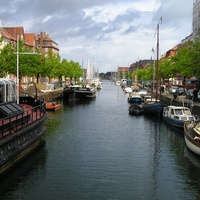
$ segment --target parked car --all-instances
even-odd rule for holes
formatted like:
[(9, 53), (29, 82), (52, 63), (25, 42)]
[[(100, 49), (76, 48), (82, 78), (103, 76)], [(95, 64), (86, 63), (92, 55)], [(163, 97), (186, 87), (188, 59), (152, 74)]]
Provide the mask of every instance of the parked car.
[(170, 95), (171, 94), (177, 93), (176, 92), (178, 88), (178, 86), (171, 86), (170, 90), (169, 91)]
[(186, 99), (192, 99), (193, 97), (193, 90), (195, 89), (188, 89), (186, 92)]
[(177, 90), (179, 95), (184, 95), (186, 91), (184, 87), (180, 86), (179, 86)]

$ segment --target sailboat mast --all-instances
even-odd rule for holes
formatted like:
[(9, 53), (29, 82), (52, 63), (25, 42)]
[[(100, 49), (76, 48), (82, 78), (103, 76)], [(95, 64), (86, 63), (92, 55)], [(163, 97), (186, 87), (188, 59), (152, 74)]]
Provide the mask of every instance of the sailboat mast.
[(159, 63), (158, 65), (159, 55), (159, 22), (157, 25), (157, 52), (156, 67), (156, 101), (158, 98), (158, 67)]
[(157, 52), (156, 67), (156, 102), (158, 98), (158, 76), (159, 62), (159, 24), (161, 23), (162, 25), (162, 15), (157, 25)]

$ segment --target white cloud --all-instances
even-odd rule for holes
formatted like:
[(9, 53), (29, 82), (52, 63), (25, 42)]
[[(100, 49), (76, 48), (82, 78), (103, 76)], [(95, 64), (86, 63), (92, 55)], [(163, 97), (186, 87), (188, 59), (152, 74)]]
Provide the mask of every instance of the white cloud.
[(58, 43), (61, 57), (70, 60), (87, 63), (87, 59), (90, 58), (94, 60), (99, 72), (106, 72), (112, 69), (116, 69), (118, 65), (127, 65), (137, 61), (139, 59), (148, 59), (152, 57), (151, 49), (156, 46), (156, 38), (154, 37), (157, 23), (161, 16), (163, 17), (163, 23), (160, 27), (160, 54), (164, 54), (168, 50), (180, 42), (192, 32), (192, 12), (193, 0), (184, 1), (180, 0), (118, 0), (86, 0), (88, 1), (78, 0), (69, 1), (63, 0), (52, 1), (46, 0), (37, 0), (33, 1), (29, 0), (10, 0), (9, 3), (2, 1), (0, 10), (2, 11), (1, 19), (3, 26), (24, 26), (25, 32), (34, 32), (37, 34), (43, 31), (49, 34), (51, 38)]

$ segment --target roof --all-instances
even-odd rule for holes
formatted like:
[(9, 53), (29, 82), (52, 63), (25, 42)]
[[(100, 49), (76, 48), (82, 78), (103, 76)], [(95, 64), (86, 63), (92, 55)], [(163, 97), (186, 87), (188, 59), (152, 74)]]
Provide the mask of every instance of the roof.
[(5, 29), (16, 41), (17, 39), (18, 34), (21, 38), (24, 38), (24, 28), (22, 27), (3, 27), (3, 29)]
[(121, 71), (129, 71), (129, 67), (118, 67), (118, 71), (120, 72)]
[(15, 39), (2, 27), (1, 30), (1, 35), (5, 38), (13, 40)]
[(30, 46), (35, 46), (36, 35), (33, 33), (28, 33), (26, 34), (25, 35), (25, 42)]
[(178, 45), (175, 46), (166, 52), (165, 57), (166, 58), (170, 58), (175, 56), (175, 52), (178, 50)]

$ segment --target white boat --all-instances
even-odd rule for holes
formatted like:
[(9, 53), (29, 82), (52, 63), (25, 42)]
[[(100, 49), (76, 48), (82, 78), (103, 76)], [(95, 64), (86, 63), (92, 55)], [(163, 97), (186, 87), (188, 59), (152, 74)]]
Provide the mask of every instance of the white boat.
[(129, 94), (128, 99), (128, 103), (141, 103), (142, 102), (142, 98), (139, 93), (140, 92), (134, 91), (130, 93)]
[(198, 117), (199, 116), (192, 115), (190, 109), (187, 107), (175, 106), (171, 105), (163, 108), (163, 120), (169, 124), (175, 127), (180, 128), (184, 128), (184, 123), (187, 121), (191, 121), (195, 122), (199, 120)]
[(184, 128), (184, 136), (186, 145), (188, 148), (190, 150), (194, 153), (198, 155), (200, 155), (200, 122), (196, 123), (195, 123), (191, 121), (187, 121), (186, 123), (185, 121)]
[(156, 101), (156, 98), (149, 94), (147, 94), (142, 97), (142, 98), (144, 102), (153, 102), (160, 101), (158, 98)]
[(125, 87), (124, 90), (125, 93), (131, 93), (132, 92), (132, 88), (130, 87)]
[(116, 81), (115, 84), (116, 86), (120, 86), (121, 84), (121, 82), (120, 81)]
[(147, 96), (147, 90), (144, 88), (140, 88), (139, 91), (139, 95), (143, 98), (146, 94)]

